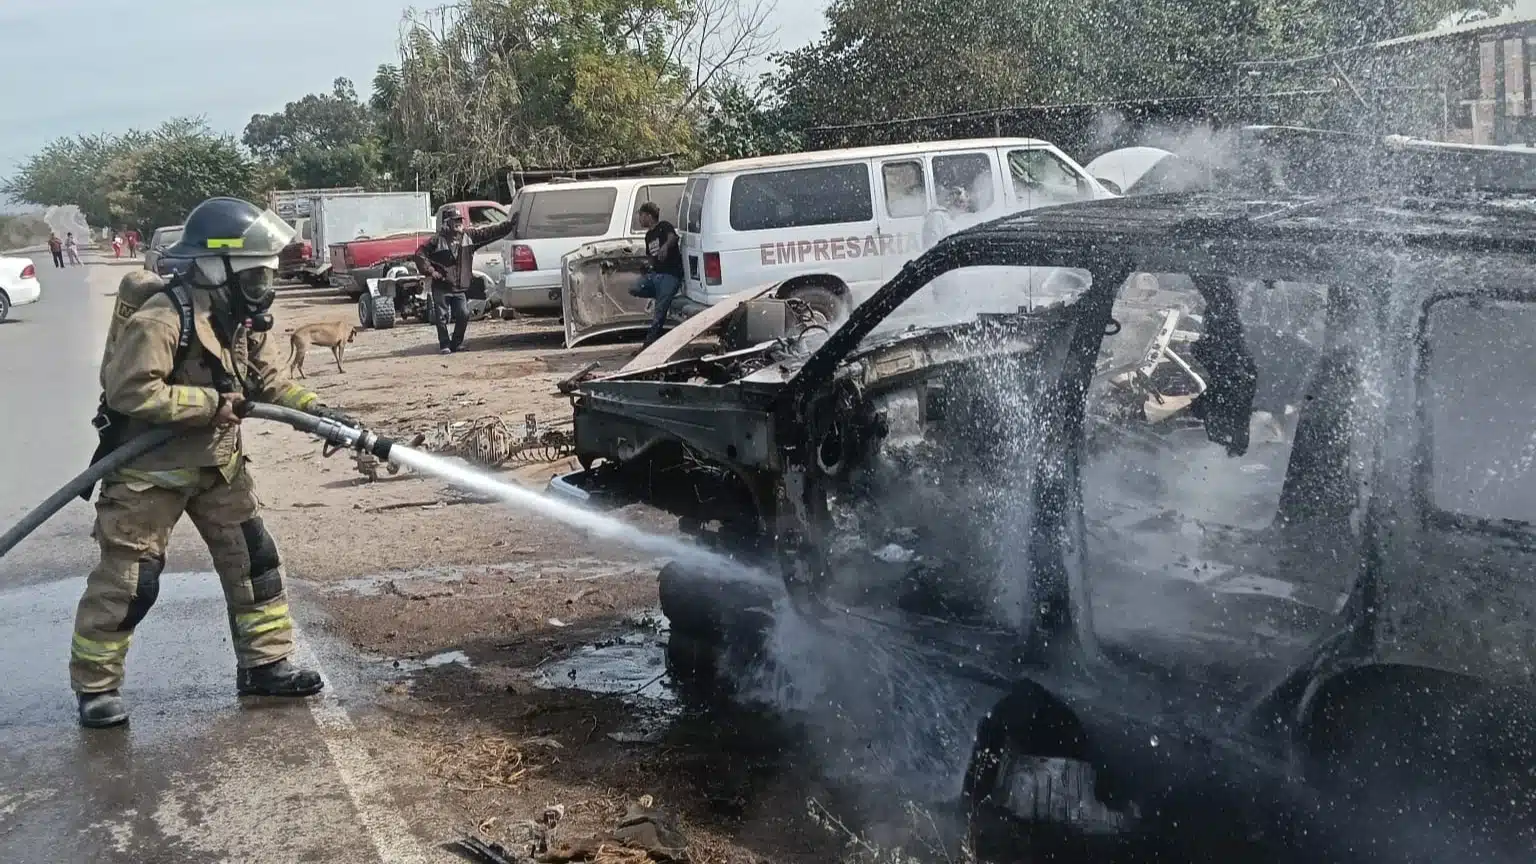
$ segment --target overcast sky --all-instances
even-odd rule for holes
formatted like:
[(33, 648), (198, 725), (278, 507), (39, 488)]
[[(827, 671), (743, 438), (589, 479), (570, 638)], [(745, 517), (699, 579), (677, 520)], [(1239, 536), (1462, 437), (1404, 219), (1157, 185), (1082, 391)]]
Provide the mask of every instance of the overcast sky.
[[(252, 113), (271, 113), (307, 93), (327, 90), (335, 77), (349, 77), (365, 98), (376, 66), (393, 60), (400, 16), (407, 7), (432, 8), (439, 0), (412, 3), (395, 0), (65, 0), (0, 0), (0, 37), (5, 42), (0, 63), (0, 176), (8, 176), (18, 163), (57, 136), (150, 127), (171, 116), (204, 115), (215, 129), (239, 135)], [(776, 28), (783, 47), (799, 47), (820, 33), (825, 0), (778, 0)]]

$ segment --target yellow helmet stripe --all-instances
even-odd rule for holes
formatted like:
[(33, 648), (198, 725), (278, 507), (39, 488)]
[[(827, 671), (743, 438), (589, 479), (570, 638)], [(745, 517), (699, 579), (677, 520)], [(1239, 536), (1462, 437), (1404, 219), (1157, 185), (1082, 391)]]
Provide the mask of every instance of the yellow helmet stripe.
[(223, 248), (231, 248), (238, 249), (244, 247), (244, 238), (211, 238), (206, 241), (206, 247), (210, 249)]

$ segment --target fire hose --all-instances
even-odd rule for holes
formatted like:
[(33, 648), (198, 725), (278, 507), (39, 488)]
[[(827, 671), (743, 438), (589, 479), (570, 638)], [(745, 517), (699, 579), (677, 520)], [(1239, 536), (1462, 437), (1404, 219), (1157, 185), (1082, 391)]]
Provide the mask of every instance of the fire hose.
[[(70, 501), (112, 472), (169, 442), (177, 435), (177, 429), (159, 426), (134, 437), (91, 465), (30, 512), (0, 538), (0, 558), (52, 517)], [(301, 411), (270, 404), (247, 402), (241, 413), (243, 417), (280, 422), (324, 440), (328, 453), (341, 449), (349, 449), (369, 453), (383, 461), (387, 461), (394, 442), (362, 428), (355, 428)]]

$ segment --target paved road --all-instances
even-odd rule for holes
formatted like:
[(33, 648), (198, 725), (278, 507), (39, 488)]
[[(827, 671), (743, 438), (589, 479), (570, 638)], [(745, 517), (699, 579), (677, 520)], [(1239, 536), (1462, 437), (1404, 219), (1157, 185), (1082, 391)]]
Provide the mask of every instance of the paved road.
[[(235, 699), (233, 658), (220, 591), (189, 525), (180, 528), (158, 604), (135, 635), (125, 692), (134, 712), (129, 727), (88, 733), (76, 727), (65, 667), (74, 609), (96, 549), (89, 538), (91, 507), (77, 501), (0, 562), (0, 863), (27, 864), (62, 862), (399, 862), (444, 860), (441, 853), (425, 849), (400, 819), (385, 779), (373, 768), (348, 712), (346, 680), (353, 666), (346, 651), (304, 640), (302, 651), (319, 656), (334, 686), (326, 698), (299, 703)], [(44, 291), (41, 303), (15, 309), (12, 322), (0, 325), (0, 368), (4, 375), (5, 422), (0, 422), (0, 522), (4, 528), (84, 467), (95, 442), (88, 423), (98, 395), (97, 368), (119, 266), (56, 270), (44, 255), (36, 260)]]

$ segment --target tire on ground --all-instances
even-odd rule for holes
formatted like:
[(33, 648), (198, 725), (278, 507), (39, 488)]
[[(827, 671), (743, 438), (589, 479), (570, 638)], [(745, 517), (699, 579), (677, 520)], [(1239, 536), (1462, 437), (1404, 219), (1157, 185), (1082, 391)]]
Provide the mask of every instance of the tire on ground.
[(396, 322), (396, 311), (393, 298), (385, 296), (378, 296), (366, 295), (372, 300), (372, 328), (378, 330), (384, 330), (393, 328)]
[(0, 322), (4, 322), (7, 318), (10, 310), (10, 301), (6, 293), (0, 290)]

